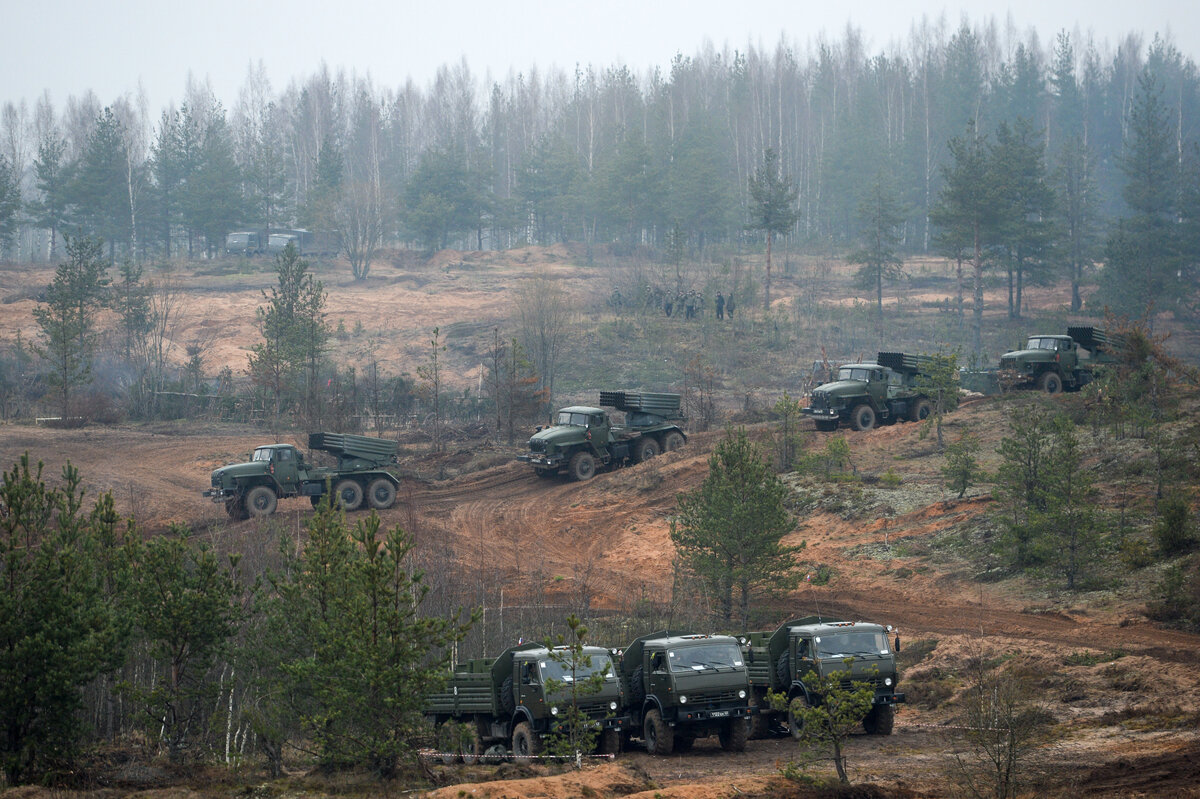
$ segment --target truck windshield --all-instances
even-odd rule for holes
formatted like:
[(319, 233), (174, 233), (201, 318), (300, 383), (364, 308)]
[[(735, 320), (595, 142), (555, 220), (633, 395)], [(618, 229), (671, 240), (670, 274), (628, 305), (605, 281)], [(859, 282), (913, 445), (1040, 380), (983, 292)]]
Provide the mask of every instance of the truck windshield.
[(856, 380), (869, 382), (870, 378), (871, 370), (859, 367), (841, 367), (838, 372), (838, 380)]
[(256, 462), (261, 461), (270, 461), (272, 456), (272, 450), (269, 448), (263, 447), (255, 450), (253, 456), (252, 460)]
[(583, 413), (574, 413), (566, 411), (561, 411), (558, 413), (557, 424), (561, 425), (588, 426), (590, 415)]
[(572, 673), (571, 663), (568, 656), (564, 655), (564, 662), (549, 659), (539, 661), (540, 674), (543, 679), (552, 679), (568, 683), (577, 680), (583, 681), (595, 674), (604, 674), (606, 679), (615, 679), (615, 671), (611, 659), (608, 655), (597, 654), (581, 656)]
[(713, 669), (717, 670), (739, 668), (743, 666), (741, 650), (735, 643), (709, 643), (672, 650), (668, 653), (671, 671), (676, 672), (702, 671), (706, 669)]
[(1049, 350), (1056, 350), (1058, 347), (1058, 340), (1051, 338), (1033, 337), (1028, 340), (1026, 349), (1032, 350), (1036, 349)]
[(886, 635), (881, 632), (847, 632), (829, 635), (822, 635), (816, 639), (818, 656), (824, 658), (869, 655), (884, 655), (889, 653), (888, 643)]

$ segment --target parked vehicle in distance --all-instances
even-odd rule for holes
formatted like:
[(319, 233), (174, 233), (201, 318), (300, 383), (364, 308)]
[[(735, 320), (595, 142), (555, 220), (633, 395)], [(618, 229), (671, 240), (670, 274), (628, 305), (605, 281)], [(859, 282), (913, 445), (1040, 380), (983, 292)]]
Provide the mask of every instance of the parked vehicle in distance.
[(336, 256), (340, 250), (340, 236), (335, 232), (319, 231), (315, 232), (302, 229), (290, 229), (272, 232), (268, 238), (267, 251), (272, 255), (277, 255), (285, 250), (289, 243), (294, 243), (300, 255), (305, 256)]
[(918, 379), (931, 359), (927, 357), (893, 352), (879, 352), (875, 363), (845, 364), (839, 367), (836, 380), (820, 385), (812, 391), (809, 406), (801, 409), (802, 414), (813, 418), (816, 428), (823, 431), (833, 431), (841, 424), (847, 424), (859, 431), (871, 430), (878, 423), (889, 424), (898, 420), (922, 421), (933, 411), (932, 401), (918, 386)]
[(1007, 352), (1001, 357), (998, 369), (960, 371), (960, 385), (965, 389), (986, 394), (997, 394), (1008, 389), (1038, 390), (1050, 394), (1078, 390), (1095, 378), (1096, 369), (1117, 362), (1118, 352), (1125, 344), (1121, 337), (1108, 334), (1103, 329), (1089, 326), (1069, 326), (1066, 335), (1040, 334), (1029, 337), (1024, 349)]

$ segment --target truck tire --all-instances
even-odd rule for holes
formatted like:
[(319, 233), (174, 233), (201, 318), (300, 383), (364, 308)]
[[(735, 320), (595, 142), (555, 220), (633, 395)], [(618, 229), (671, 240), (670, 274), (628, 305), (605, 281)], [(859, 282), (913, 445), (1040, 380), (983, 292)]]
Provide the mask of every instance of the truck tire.
[(513, 692), (513, 679), (510, 674), (502, 683), (500, 698), (500, 705), (506, 714), (511, 715), (515, 708), (515, 700)]
[(831, 432), (837, 429), (838, 425), (838, 420), (814, 420), (815, 425), (817, 430), (823, 432)]
[(613, 728), (602, 730), (598, 743), (598, 754), (618, 755), (621, 751), (622, 738), (620, 730)]
[(873, 429), (876, 424), (876, 415), (874, 409), (869, 405), (864, 403), (857, 406), (851, 411), (851, 420), (853, 428), (857, 431), (867, 431)]
[(396, 494), (396, 489), (392, 482), (386, 478), (381, 477), (375, 479), (368, 485), (367, 498), (370, 507), (379, 510), (391, 508), (395, 502)]
[(759, 739), (768, 737), (770, 730), (770, 706), (765, 701), (765, 695), (760, 696), (755, 690), (750, 693), (750, 702), (752, 709), (752, 714), (749, 718), (749, 737), (753, 739)]
[(863, 722), (866, 733), (873, 735), (892, 735), (894, 724), (894, 708), (890, 705), (875, 705), (867, 714)]
[(718, 734), (721, 747), (724, 751), (737, 752), (743, 752), (746, 748), (749, 726), (745, 718), (730, 718), (721, 728)]
[(245, 494), (244, 503), (246, 512), (251, 516), (259, 518), (264, 518), (274, 513), (277, 507), (277, 497), (271, 487), (259, 485), (252, 488)]
[(630, 695), (633, 705), (640, 706), (645, 698), (644, 672), (643, 667), (639, 666), (633, 672), (630, 679)]
[(787, 720), (789, 732), (792, 738), (798, 740), (803, 736), (805, 723), (803, 719), (796, 717), (792, 712), (791, 707), (792, 701), (801, 701), (806, 707), (808, 703), (803, 694), (798, 694), (789, 700), (789, 708), (787, 712)]
[(928, 418), (932, 411), (932, 404), (927, 398), (920, 398), (911, 406), (909, 417), (910, 421), (918, 422), (923, 421)]
[(569, 464), (569, 472), (572, 478), (576, 481), (583, 482), (590, 479), (594, 476), (596, 467), (595, 459), (591, 453), (583, 451), (574, 454), (571, 458)]
[(518, 758), (531, 758), (540, 754), (542, 749), (542, 739), (532, 728), (528, 722), (522, 721), (514, 729), (512, 737), (512, 748), (514, 756)]
[(778, 659), (776, 665), (776, 676), (779, 684), (785, 689), (792, 684), (793, 678), (790, 669), (789, 655), (788, 652), (783, 652)]
[(682, 433), (675, 431), (671, 431), (666, 434), (663, 439), (663, 452), (671, 452), (677, 450), (683, 447), (685, 443), (685, 439)]
[(225, 511), (230, 518), (236, 521), (241, 521), (250, 517), (246, 509), (242, 497), (225, 501)]
[(644, 436), (636, 444), (633, 451), (633, 459), (635, 463), (641, 463), (650, 459), (660, 454), (660, 449), (658, 441), (654, 438), (649, 436)]
[(537, 476), (542, 479), (548, 479), (553, 478), (556, 474), (555, 470), (543, 468), (535, 467), (534, 471)]
[(467, 765), (474, 765), (480, 762), (484, 754), (486, 748), (475, 724), (471, 722), (472, 729), (466, 732), (460, 740), (459, 747), (462, 762)]
[(1049, 371), (1042, 374), (1037, 381), (1038, 388), (1048, 394), (1053, 395), (1060, 393), (1063, 386), (1061, 377), (1055, 372)]
[(356, 510), (361, 507), (363, 500), (363, 490), (361, 485), (353, 479), (346, 479), (339, 482), (336, 486), (334, 492), (338, 501), (343, 509), (348, 512)]
[(671, 754), (674, 748), (674, 730), (663, 719), (659, 710), (655, 708), (647, 712), (643, 726), (643, 738), (648, 754), (665, 756)]

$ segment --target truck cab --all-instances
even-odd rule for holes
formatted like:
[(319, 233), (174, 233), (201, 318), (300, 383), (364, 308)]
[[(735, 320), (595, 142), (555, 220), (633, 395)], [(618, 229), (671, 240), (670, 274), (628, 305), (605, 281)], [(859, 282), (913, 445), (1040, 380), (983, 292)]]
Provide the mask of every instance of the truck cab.
[(1005, 353), (1000, 360), (1000, 371), (1005, 382), (1014, 386), (1030, 385), (1052, 394), (1058, 393), (1065, 388), (1075, 388), (1087, 381), (1077, 369), (1079, 360), (1077, 343), (1070, 335), (1036, 335), (1028, 338), (1024, 349)]
[(640, 729), (648, 752), (661, 755), (690, 748), (695, 739), (717, 734), (723, 748), (730, 751), (743, 751), (748, 733), (747, 720), (750, 714), (748, 673), (738, 641), (731, 636), (663, 632), (637, 638), (623, 653), (621, 666), (633, 731)]

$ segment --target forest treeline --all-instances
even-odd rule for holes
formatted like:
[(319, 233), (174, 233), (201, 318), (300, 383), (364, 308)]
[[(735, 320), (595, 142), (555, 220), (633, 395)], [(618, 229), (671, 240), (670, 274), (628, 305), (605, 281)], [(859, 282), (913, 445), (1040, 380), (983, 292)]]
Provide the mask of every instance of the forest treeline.
[[(48, 97), (4, 106), (0, 174), (0, 237), (10, 257), (54, 261), (58, 232), (80, 232), (106, 240), (111, 258), (154, 259), (217, 254), (228, 232), (245, 227), (338, 229), (356, 277), (365, 277), (380, 246), (480, 249), (568, 241), (693, 253), (715, 243), (754, 244), (775, 232), (757, 221), (750, 179), (768, 163), (794, 187), (794, 210), (783, 233), (789, 246), (816, 252), (849, 253), (886, 225), (900, 253), (935, 253), (1015, 270), (1018, 313), (1020, 286), (1057, 266), (1076, 277), (1098, 261), (1143, 260), (1137, 248), (1183, 226), (1190, 231), (1156, 267), (1157, 296), (1144, 297), (1145, 273), (1120, 288), (1140, 290), (1126, 311), (1143, 311), (1146, 300), (1181, 299), (1172, 287), (1195, 262), (1200, 80), (1195, 64), (1167, 41), (1126, 37), (1111, 51), (1061, 32), (1051, 44), (964, 22), (958, 29), (922, 25), (895, 52), (870, 54), (856, 31), (802, 53), (786, 47), (678, 55), (668, 71), (637, 75), (624, 66), (512, 74), (484, 90), (466, 62), (443, 68), (429, 86), (385, 87), (326, 68), (275, 91), (261, 68), (251, 69), (234, 107), (226, 109), (203, 84), (189, 84), (182, 103), (155, 113), (131, 96), (104, 105), (90, 92), (56, 108)], [(1017, 241), (1003, 219), (954, 220), (962, 189), (997, 207), (997, 190), (1016, 211), (1006, 223), (1045, 222), (1043, 230)], [(989, 172), (974, 172), (980, 152), (1014, 159)]]

